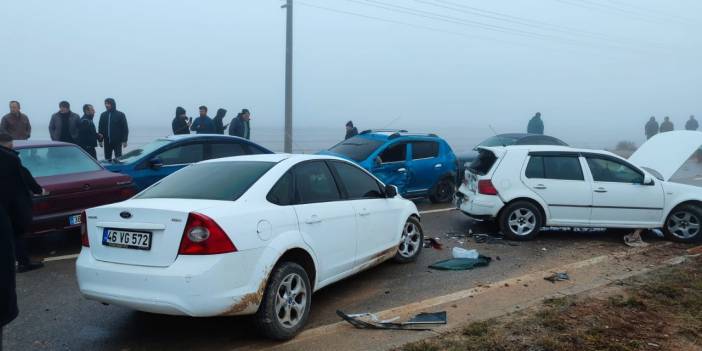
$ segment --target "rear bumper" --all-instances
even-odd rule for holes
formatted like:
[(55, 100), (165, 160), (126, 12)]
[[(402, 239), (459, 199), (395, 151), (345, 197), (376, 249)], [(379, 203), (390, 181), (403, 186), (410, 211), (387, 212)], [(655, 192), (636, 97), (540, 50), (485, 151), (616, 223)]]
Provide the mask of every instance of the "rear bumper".
[(257, 311), (265, 288), (268, 272), (257, 268), (265, 249), (257, 249), (225, 254), (196, 256), (180, 255), (170, 267), (148, 267), (105, 262), (96, 260), (92, 255), (89, 248), (83, 248), (76, 263), (77, 278), (80, 292), (89, 299), (152, 313), (201, 317), (223, 315), (239, 315), (252, 314)]
[(468, 191), (465, 187), (465, 185), (461, 185), (454, 198), (455, 207), (465, 214), (471, 217), (482, 220), (496, 218), (504, 204), (498, 196), (484, 195), (476, 194)]
[(65, 230), (78, 229), (81, 225), (69, 225), (69, 216), (80, 214), (80, 210), (76, 210), (72, 211), (36, 216), (33, 219), (29, 236), (38, 235), (54, 231)]

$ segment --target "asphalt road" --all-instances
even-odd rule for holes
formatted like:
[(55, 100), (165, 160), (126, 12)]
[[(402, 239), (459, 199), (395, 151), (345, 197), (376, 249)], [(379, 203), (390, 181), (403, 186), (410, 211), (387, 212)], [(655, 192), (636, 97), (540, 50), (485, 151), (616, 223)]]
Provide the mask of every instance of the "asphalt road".
[[(556, 231), (543, 233), (538, 240), (526, 243), (506, 243), (500, 242), (478, 244), (467, 238), (454, 236), (467, 233), (470, 228), (476, 233), (490, 232), (483, 224), (475, 224), (467, 217), (456, 211), (424, 213), (422, 220), (426, 237), (437, 237), (444, 246), (443, 250), (425, 249), (416, 263), (401, 265), (388, 262), (326, 288), (315, 294), (308, 329), (340, 321), (334, 312), (338, 309), (351, 313), (377, 311), (453, 292), (555, 266), (623, 249), (620, 232), (580, 232)], [(164, 350), (180, 349), (201, 350), (228, 350), (253, 344), (263, 347), (274, 344), (257, 337), (249, 318), (237, 317), (195, 318), (154, 315), (86, 300), (79, 294), (75, 276), (75, 259), (67, 258), (48, 262), (43, 269), (18, 275), (18, 293), (21, 313), (18, 319), (5, 328), (5, 350)], [(429, 270), (427, 266), (436, 261), (450, 257), (453, 246), (478, 249), (481, 253), (494, 258), (491, 266), (470, 271), (442, 272)], [(80, 248), (78, 233), (58, 235), (32, 242), (35, 254), (42, 256), (58, 256), (76, 254)], [(420, 204), (421, 210), (437, 210), (435, 206)], [(648, 236), (647, 241), (659, 240)]]

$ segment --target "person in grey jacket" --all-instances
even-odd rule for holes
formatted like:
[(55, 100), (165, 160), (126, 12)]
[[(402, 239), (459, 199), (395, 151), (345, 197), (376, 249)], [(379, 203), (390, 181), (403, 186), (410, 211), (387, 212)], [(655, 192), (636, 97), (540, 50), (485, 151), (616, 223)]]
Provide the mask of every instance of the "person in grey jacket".
[(70, 110), (70, 104), (66, 101), (61, 101), (59, 104), (59, 111), (52, 115), (49, 126), (49, 131), (51, 139), (55, 141), (60, 141), (70, 143), (75, 143), (79, 137), (79, 124), (80, 118), (78, 114), (74, 113)]

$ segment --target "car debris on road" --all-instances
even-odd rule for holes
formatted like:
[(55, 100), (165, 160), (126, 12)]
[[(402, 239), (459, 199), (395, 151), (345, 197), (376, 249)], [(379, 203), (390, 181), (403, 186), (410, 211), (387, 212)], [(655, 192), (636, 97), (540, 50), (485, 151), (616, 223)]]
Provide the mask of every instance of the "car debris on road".
[(544, 277), (544, 279), (553, 283), (555, 283), (561, 281), (565, 281), (570, 280), (570, 278), (567, 272), (558, 272), (546, 277)]
[(431, 325), (443, 325), (447, 324), (447, 315), (446, 311), (431, 313), (421, 313), (416, 315), (406, 322), (395, 322), (400, 318), (398, 317), (386, 320), (380, 320), (375, 314), (371, 313), (347, 314), (337, 309), (336, 314), (353, 326), (358, 329), (394, 330), (430, 331), (431, 329), (420, 326)]
[(430, 269), (455, 271), (462, 270), (468, 270), (479, 267), (484, 267), (489, 265), (493, 258), (487, 256), (479, 255), (478, 258), (473, 259), (471, 258), (455, 258), (439, 261), (434, 263), (429, 266)]

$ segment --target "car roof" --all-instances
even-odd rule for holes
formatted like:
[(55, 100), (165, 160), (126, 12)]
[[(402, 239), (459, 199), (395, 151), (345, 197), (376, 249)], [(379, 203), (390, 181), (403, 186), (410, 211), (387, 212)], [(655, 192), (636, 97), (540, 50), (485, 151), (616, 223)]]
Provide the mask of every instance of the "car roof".
[(412, 133), (405, 130), (367, 130), (362, 132), (358, 136), (370, 139), (377, 140), (391, 140), (408, 138), (427, 139), (435, 139), (442, 140), (438, 135), (431, 133)]
[(229, 140), (240, 140), (244, 141), (249, 142), (249, 140), (242, 138), (234, 136), (225, 135), (219, 134), (184, 134), (180, 135), (171, 135), (164, 137), (158, 139), (164, 140), (177, 141), (188, 140), (207, 139), (214, 140), (218, 139)]
[(615, 156), (618, 158), (622, 158), (615, 154), (605, 150), (576, 148), (567, 146), (551, 145), (511, 145), (509, 146), (483, 147), (479, 147), (479, 149), (485, 149), (493, 151), (508, 150), (525, 150), (529, 152), (553, 152), (576, 153), (594, 153), (606, 155)]
[(202, 163), (220, 162), (243, 161), (250, 161), (273, 162), (277, 163), (286, 160), (290, 160), (294, 162), (299, 162), (311, 160), (337, 160), (348, 161), (339, 157), (327, 155), (305, 154), (295, 154), (277, 153), (275, 154), (267, 154), (245, 155), (221, 158), (204, 161)]
[(64, 146), (77, 146), (74, 144), (57, 141), (43, 140), (14, 140), (13, 143), (13, 148), (15, 149), (34, 148), (41, 147)]

